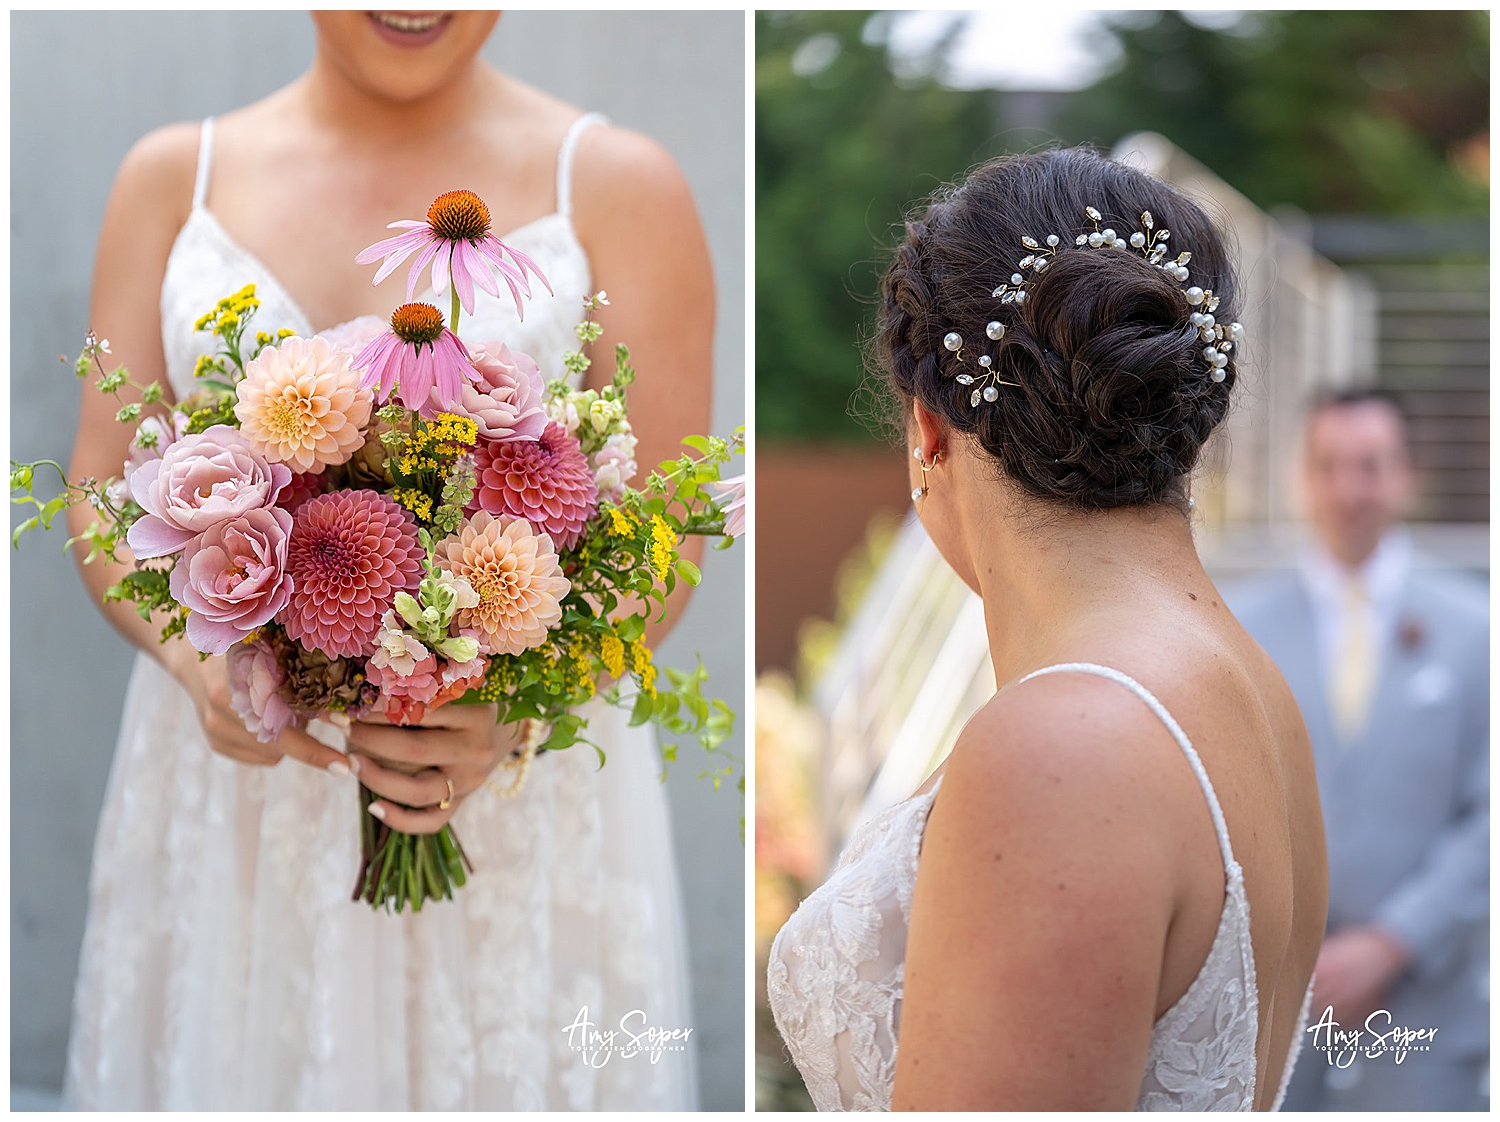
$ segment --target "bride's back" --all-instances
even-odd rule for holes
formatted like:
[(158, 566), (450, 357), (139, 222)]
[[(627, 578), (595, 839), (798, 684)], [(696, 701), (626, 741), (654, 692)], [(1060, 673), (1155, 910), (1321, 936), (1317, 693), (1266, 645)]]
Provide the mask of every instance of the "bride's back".
[(1327, 907), (1322, 828), (1307, 733), (1284, 681), (1226, 609), (1193, 548), (1189, 484), (1202, 447), (1227, 412), (1241, 357), (1234, 271), (1223, 239), (1200, 209), (1172, 188), (1084, 150), (1061, 150), (994, 161), (938, 195), (911, 221), (885, 275), (873, 357), (900, 407), (917, 510), (938, 551), (981, 598), (998, 692), (968, 724), (932, 786), (850, 841), (837, 871), (778, 936), (769, 983), (779, 1022), (805, 1074), (833, 1065), (837, 1086), (817, 1078), (819, 1102), (932, 1108), (1251, 1109), (1275, 1104), (1296, 1042)]

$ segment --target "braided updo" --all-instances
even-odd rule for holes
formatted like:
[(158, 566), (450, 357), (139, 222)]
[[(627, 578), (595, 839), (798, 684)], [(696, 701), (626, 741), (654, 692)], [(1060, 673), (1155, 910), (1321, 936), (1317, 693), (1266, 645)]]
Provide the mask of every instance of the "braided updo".
[[(879, 368), (908, 411), (913, 398), (975, 440), (1026, 493), (1070, 508), (1095, 509), (1163, 503), (1186, 505), (1186, 481), (1206, 440), (1226, 414), (1239, 350), (1235, 347), (1221, 382), (1210, 379), (1201, 341), (1178, 283), (1135, 251), (1073, 247), (1074, 235), (1092, 230), (1084, 208), (1101, 210), (1104, 224), (1123, 231), (1139, 230), (1143, 210), (1171, 233), (1171, 251), (1191, 251), (1191, 282), (1219, 296), (1218, 322), (1236, 319), (1236, 288), (1224, 242), (1202, 211), (1172, 187), (1084, 148), (994, 159), (939, 193), (910, 222), (884, 277), (874, 353)], [(1062, 246), (1045, 270), (1028, 278), (1024, 303), (1003, 304), (990, 294), (1014, 272), (1026, 236), (1039, 239), (1056, 232)], [(998, 400), (975, 406), (955, 375), (983, 373), (974, 363), (980, 354), (990, 355), (1001, 384)], [(962, 360), (943, 345), (949, 331), (964, 339)], [(999, 342), (987, 340), (984, 328), (996, 319), (1007, 329)]]

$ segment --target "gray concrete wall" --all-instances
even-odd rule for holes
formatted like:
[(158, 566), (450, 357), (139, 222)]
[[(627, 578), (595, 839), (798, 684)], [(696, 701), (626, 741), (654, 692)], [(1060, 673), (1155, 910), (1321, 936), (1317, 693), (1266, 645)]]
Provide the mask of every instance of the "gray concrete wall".
[[(76, 420), (78, 385), (56, 356), (76, 352), (85, 329), (91, 261), (105, 199), (118, 163), (135, 139), (160, 124), (228, 111), (296, 77), (312, 57), (312, 27), (305, 13), (32, 12), (12, 15), (12, 456), (68, 459)], [(74, 976), (84, 921), (90, 853), (132, 655), (90, 603), (56, 533), (28, 540), (12, 558), (12, 756), (11, 1069), (14, 1084), (60, 1087)], [(721, 432), (744, 421), (744, 18), (741, 12), (513, 12), (504, 16), (485, 50), (491, 62), (571, 102), (653, 136), (675, 154), (693, 189), (707, 230), (719, 291), (714, 426)], [(739, 794), (697, 781), (694, 749), (668, 781), (688, 913), (703, 1108), (743, 1108), (745, 954)], [(660, 657), (668, 664), (685, 665), (701, 651), (718, 694), (743, 711), (745, 549), (708, 556), (703, 587)], [(744, 755), (742, 735), (730, 747)]]

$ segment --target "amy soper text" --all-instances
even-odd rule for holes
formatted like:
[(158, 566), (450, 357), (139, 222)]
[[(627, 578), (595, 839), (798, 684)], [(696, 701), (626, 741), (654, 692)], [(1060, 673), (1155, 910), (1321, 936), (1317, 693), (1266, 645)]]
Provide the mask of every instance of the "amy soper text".
[(568, 1035), (568, 1048), (580, 1052), (586, 1063), (595, 1068), (603, 1067), (615, 1054), (627, 1059), (639, 1055), (646, 1055), (652, 1064), (656, 1064), (666, 1052), (684, 1052), (693, 1029), (669, 1029), (650, 1026), (643, 1010), (633, 1010), (621, 1017), (618, 1028), (601, 1028), (589, 1018), (589, 1007), (584, 1005), (572, 1023), (561, 1030)]
[(1391, 1015), (1388, 1010), (1378, 1009), (1366, 1017), (1362, 1028), (1344, 1028), (1333, 1018), (1333, 1008), (1330, 1004), (1316, 1024), (1308, 1026), (1306, 1031), (1313, 1034), (1312, 1044), (1315, 1049), (1325, 1052), (1330, 1066), (1348, 1067), (1359, 1054), (1371, 1059), (1391, 1056), (1398, 1065), (1412, 1052), (1425, 1052), (1431, 1049), (1437, 1027), (1415, 1028), (1391, 1025)]

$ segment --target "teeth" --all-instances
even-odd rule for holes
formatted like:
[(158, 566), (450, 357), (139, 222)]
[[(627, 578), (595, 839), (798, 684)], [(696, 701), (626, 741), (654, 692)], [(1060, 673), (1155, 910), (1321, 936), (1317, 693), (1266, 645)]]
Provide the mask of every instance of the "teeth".
[(372, 13), (373, 17), (382, 24), (396, 30), (409, 33), (418, 33), (430, 30), (441, 22), (444, 16), (439, 14), (429, 16), (409, 17), (391, 13)]

